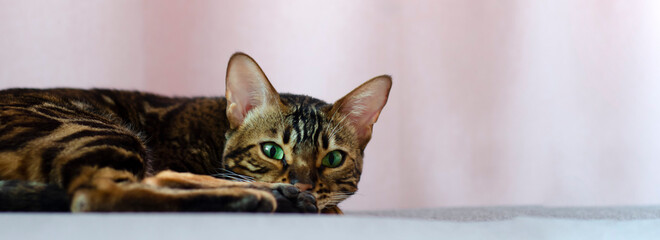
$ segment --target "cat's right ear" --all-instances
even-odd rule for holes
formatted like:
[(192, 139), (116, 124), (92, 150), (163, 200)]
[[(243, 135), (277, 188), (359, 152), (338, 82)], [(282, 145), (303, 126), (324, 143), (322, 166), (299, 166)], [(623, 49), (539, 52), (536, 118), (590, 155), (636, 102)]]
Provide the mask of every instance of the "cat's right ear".
[(239, 52), (232, 55), (228, 64), (226, 80), (226, 95), (227, 103), (226, 112), (230, 125), (231, 129), (238, 128), (243, 122), (250, 110), (255, 109), (270, 104), (279, 104), (280, 100), (279, 95), (268, 80), (262, 70), (254, 60), (248, 55)]
[(357, 138), (359, 142), (360, 147), (364, 148), (371, 138), (373, 124), (377, 121), (380, 113), (387, 101), (392, 84), (391, 76), (383, 75), (374, 78), (366, 82), (339, 100), (334, 103), (330, 113), (333, 117), (337, 113), (349, 120), (348, 123), (353, 125), (356, 131)]

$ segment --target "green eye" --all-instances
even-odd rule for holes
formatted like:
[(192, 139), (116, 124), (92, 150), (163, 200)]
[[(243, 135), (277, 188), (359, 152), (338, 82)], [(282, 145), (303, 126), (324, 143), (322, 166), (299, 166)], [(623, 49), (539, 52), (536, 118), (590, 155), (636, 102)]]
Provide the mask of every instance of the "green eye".
[(322, 160), (322, 165), (326, 167), (333, 168), (338, 167), (342, 162), (343, 155), (342, 154), (338, 149), (327, 154)]
[(284, 153), (281, 147), (274, 143), (266, 143), (262, 145), (262, 150), (265, 155), (270, 158), (278, 160), (282, 160), (284, 156)]

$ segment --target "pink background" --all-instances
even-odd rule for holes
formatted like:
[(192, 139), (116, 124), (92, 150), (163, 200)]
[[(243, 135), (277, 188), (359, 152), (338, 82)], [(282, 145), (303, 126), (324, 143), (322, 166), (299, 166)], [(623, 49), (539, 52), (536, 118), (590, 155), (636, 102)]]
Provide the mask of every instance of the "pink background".
[(569, 0), (547, 1), (540, 0), (426, 1), (383, 0), (379, 1), (80, 1), (22, 1), (0, 0), (0, 87), (106, 87), (144, 90), (173, 95), (223, 95), (226, 63), (232, 52), (243, 51), (256, 58), (279, 91), (309, 94), (332, 102), (375, 75), (391, 74), (395, 80), (391, 97), (375, 128), (374, 138), (367, 149), (364, 174), (359, 193), (344, 203), (346, 210), (451, 206), (540, 204), (549, 205), (611, 205), (660, 204), (660, 1)]

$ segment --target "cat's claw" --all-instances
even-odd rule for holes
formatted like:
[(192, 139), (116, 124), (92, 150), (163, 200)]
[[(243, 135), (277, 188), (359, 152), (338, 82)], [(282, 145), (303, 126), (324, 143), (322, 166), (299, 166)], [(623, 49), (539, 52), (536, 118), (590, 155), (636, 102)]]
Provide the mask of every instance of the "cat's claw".
[(318, 209), (316, 205), (316, 199), (311, 193), (307, 192), (302, 192), (296, 187), (292, 185), (286, 184), (278, 184), (273, 188), (272, 192), (276, 199), (277, 203), (277, 207), (275, 212), (284, 213), (318, 213)]

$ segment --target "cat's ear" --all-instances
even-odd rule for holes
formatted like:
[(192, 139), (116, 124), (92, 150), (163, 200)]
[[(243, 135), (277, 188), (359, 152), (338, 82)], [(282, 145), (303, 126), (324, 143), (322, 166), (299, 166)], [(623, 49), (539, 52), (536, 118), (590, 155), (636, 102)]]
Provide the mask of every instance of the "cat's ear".
[(226, 80), (226, 95), (227, 103), (226, 112), (231, 128), (234, 129), (240, 126), (249, 112), (254, 109), (271, 104), (280, 104), (280, 100), (279, 95), (268, 80), (262, 70), (252, 58), (243, 53), (235, 53), (230, 59), (228, 64)]
[(330, 113), (333, 115), (338, 115), (346, 118), (355, 128), (359, 143), (361, 147), (365, 147), (371, 137), (372, 127), (377, 120), (381, 111), (385, 105), (387, 101), (392, 84), (391, 76), (384, 75), (373, 78), (361, 85), (339, 100), (334, 103)]

